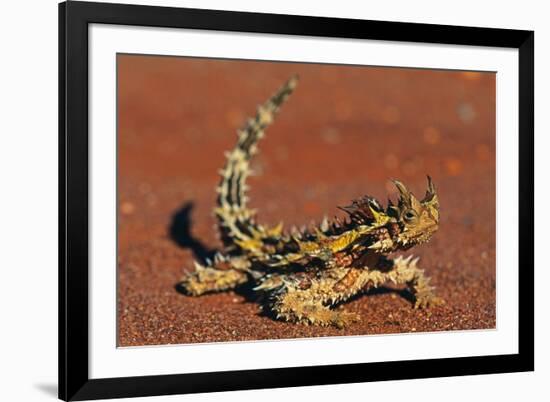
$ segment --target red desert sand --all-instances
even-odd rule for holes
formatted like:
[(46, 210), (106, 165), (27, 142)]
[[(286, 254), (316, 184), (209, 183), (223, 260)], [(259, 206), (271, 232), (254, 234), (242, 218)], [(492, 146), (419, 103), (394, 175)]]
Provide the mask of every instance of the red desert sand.
[[(118, 58), (118, 329), (118, 345), (127, 346), (434, 331), (484, 329), (495, 328), (495, 75), (490, 73), (233, 61), (123, 55)], [(236, 131), (264, 100), (295, 72), (300, 75), (300, 83), (259, 145), (260, 151), (253, 163), (257, 176), (250, 179), (251, 206), (257, 209), (259, 220), (269, 224), (301, 225), (344, 214), (336, 208), (363, 194), (373, 195), (385, 204), (388, 195), (395, 199), (395, 190), (389, 179), (402, 179), (416, 195), (423, 196), (427, 173), (434, 179), (440, 200), (440, 229), (428, 244), (411, 249), (447, 304), (425, 310), (414, 310), (406, 296), (395, 289), (379, 289), (345, 303), (345, 309), (361, 314), (362, 320), (344, 329), (315, 327), (277, 321), (260, 313), (259, 306), (242, 291), (190, 297), (178, 292), (177, 284), (185, 271), (193, 270), (193, 257), (207, 255), (220, 246), (214, 227), (215, 189), (224, 160), (223, 151), (231, 149), (236, 139)]]

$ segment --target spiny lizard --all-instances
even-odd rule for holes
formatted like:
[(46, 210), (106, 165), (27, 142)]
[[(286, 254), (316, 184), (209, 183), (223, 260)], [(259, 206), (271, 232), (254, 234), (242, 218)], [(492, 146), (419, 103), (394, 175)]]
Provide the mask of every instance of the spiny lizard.
[(334, 306), (367, 289), (389, 283), (406, 285), (414, 297), (414, 308), (421, 308), (443, 303), (442, 299), (435, 296), (427, 278), (417, 264), (418, 258), (389, 257), (390, 253), (409, 249), (414, 246), (428, 241), (439, 227), (439, 203), (434, 185), (429, 175), (427, 190), (423, 200), (418, 200), (401, 181), (393, 180), (400, 196), (395, 206), (390, 199), (385, 209), (375, 198), (366, 196), (352, 201), (351, 205), (340, 208), (349, 215), (343, 222), (336, 218), (330, 222), (326, 219), (312, 228), (283, 230), (282, 224), (272, 227), (257, 223), (255, 211), (247, 207), (247, 178), (251, 173), (250, 162), (257, 149), (257, 144), (281, 107), (297, 85), (297, 77), (292, 77), (274, 95), (258, 108), (255, 117), (250, 119), (238, 133), (238, 139), (234, 148), (226, 154), (227, 161), (220, 173), (222, 178), (217, 187), (217, 204), (214, 210), (224, 248), (205, 264), (195, 263), (195, 270), (185, 275), (181, 285), (189, 295), (198, 296), (206, 293), (230, 290), (248, 281), (253, 281), (253, 289), (261, 295), (262, 308), (273, 313), (274, 317), (282, 320), (307, 324), (345, 326), (360, 319), (356, 313), (333, 310)]

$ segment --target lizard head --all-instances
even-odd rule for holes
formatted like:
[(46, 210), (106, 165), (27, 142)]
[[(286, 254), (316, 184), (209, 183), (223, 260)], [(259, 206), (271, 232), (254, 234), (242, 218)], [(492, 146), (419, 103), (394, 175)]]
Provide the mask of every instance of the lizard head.
[(428, 175), (428, 187), (424, 198), (420, 201), (407, 188), (404, 184), (397, 180), (393, 180), (399, 192), (399, 198), (396, 206), (389, 200), (387, 208), (383, 208), (378, 201), (371, 197), (366, 196), (354, 201), (352, 205), (340, 208), (350, 215), (350, 223), (359, 236), (353, 240), (353, 244), (361, 244), (367, 248), (378, 253), (389, 253), (400, 250), (405, 250), (414, 246), (428, 241), (438, 228), (439, 220), (439, 206), (437, 194), (431, 179)]
[(418, 244), (428, 241), (434, 233), (438, 230), (439, 218), (439, 203), (434, 184), (428, 175), (428, 183), (426, 193), (422, 200), (418, 200), (413, 193), (409, 191), (405, 185), (397, 180), (393, 180), (399, 192), (398, 205), (393, 205), (390, 201), (385, 214), (390, 218), (390, 222), (398, 225), (399, 229), (393, 237), (393, 242), (396, 248), (402, 249), (406, 249)]

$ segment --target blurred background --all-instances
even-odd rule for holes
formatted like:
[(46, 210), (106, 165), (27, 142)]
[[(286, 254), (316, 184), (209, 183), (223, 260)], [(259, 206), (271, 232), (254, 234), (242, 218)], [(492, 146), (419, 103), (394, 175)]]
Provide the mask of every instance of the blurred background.
[[(495, 328), (495, 77), (494, 73), (205, 59), (128, 55), (118, 55), (118, 196), (119, 200), (118, 251), (118, 317), (120, 346), (281, 338), (489, 328)], [(440, 229), (430, 243), (412, 250), (447, 304), (427, 311), (413, 311), (410, 302), (398, 293), (381, 291), (349, 302), (344, 308), (361, 314), (362, 321), (344, 330), (311, 327), (279, 322), (258, 314), (258, 305), (237, 292), (191, 298), (178, 293), (176, 285), (185, 270), (192, 270), (192, 258), (204, 258), (220, 245), (213, 227), (214, 189), (219, 179), (217, 172), (225, 161), (223, 152), (234, 146), (236, 130), (291, 74), (300, 74), (300, 83), (268, 131), (253, 164), (257, 176), (250, 179), (251, 206), (259, 210), (259, 220), (269, 224), (302, 225), (324, 217), (342, 216), (336, 207), (364, 194), (376, 196), (384, 205), (388, 196), (395, 198), (395, 189), (388, 179), (399, 178), (420, 198), (425, 193), (427, 173), (432, 176), (440, 196)]]

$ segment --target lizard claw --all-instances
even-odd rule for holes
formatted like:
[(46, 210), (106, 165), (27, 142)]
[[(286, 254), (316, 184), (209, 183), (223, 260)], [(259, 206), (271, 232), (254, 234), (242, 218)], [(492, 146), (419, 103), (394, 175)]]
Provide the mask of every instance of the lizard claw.
[(414, 306), (415, 309), (424, 309), (430, 307), (438, 306), (446, 304), (445, 300), (430, 293), (431, 294), (421, 295), (417, 295), (416, 300)]
[(360, 320), (360, 315), (356, 313), (350, 312), (337, 312), (332, 320), (333, 326), (334, 324), (337, 328), (342, 329), (346, 327), (355, 322), (361, 321)]

